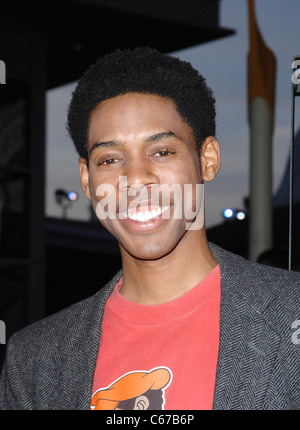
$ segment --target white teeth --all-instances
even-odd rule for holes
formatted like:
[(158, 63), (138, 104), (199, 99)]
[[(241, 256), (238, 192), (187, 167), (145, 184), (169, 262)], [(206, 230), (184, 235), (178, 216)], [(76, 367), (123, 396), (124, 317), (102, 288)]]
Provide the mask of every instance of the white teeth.
[[(137, 215), (137, 220), (140, 221), (140, 222), (145, 220), (146, 218), (146, 213), (144, 216), (140, 211)], [(133, 214), (133, 218), (135, 221), (136, 217), (136, 214)]]
[(148, 210), (144, 212), (141, 211), (132, 213), (124, 212), (121, 214), (122, 218), (127, 218), (140, 222), (146, 222), (152, 219), (156, 218), (167, 210), (168, 210), (169, 206), (164, 206), (163, 208), (159, 207), (157, 209), (153, 209), (150, 211)]

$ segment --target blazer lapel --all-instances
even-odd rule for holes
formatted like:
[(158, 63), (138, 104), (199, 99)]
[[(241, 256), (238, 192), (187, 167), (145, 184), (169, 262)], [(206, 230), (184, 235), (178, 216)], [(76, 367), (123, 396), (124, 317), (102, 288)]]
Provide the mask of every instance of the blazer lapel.
[[(220, 339), (215, 391), (213, 409), (263, 409), (265, 396), (279, 346), (280, 336), (269, 323), (264, 311), (272, 304), (273, 297), (267, 295), (264, 286), (260, 286), (255, 276), (245, 274), (245, 261), (217, 247), (211, 246), (219, 262), (221, 273), (221, 302), (220, 325)], [(245, 286), (245, 279), (250, 281)]]

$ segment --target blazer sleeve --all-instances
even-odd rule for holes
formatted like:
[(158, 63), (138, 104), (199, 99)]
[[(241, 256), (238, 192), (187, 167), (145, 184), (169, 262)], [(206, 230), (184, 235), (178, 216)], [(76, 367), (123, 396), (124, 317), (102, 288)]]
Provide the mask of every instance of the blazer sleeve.
[(30, 387), (26, 386), (26, 379), (24, 374), (22, 371), (22, 363), (18, 363), (17, 357), (18, 355), (14, 340), (14, 336), (13, 335), (7, 345), (6, 357), (2, 369), (0, 379), (0, 410), (28, 410), (33, 409), (29, 395)]

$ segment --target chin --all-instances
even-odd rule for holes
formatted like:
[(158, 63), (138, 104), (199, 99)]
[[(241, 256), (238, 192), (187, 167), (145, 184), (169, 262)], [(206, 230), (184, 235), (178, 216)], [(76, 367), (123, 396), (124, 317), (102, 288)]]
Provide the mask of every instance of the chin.
[(123, 250), (132, 257), (136, 259), (143, 260), (158, 260), (163, 258), (170, 254), (176, 246), (176, 244), (171, 244), (163, 246), (160, 240), (160, 244), (148, 243), (141, 245), (141, 244), (134, 246), (129, 246), (125, 247), (120, 244), (121, 250), (121, 254)]

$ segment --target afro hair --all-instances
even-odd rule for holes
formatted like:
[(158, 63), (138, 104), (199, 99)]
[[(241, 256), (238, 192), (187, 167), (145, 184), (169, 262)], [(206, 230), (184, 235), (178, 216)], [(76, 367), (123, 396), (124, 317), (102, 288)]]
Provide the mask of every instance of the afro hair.
[(187, 62), (166, 54), (161, 53), (155, 49), (143, 47), (133, 49), (117, 50), (102, 57), (84, 73), (73, 92), (68, 111), (67, 128), (79, 155), (88, 160), (87, 146), (89, 119), (91, 114), (101, 101), (128, 93), (141, 93), (158, 95), (172, 100), (184, 121), (190, 126), (193, 133), (197, 148), (199, 148), (206, 137), (215, 135), (215, 100), (211, 89), (207, 86), (205, 78)]

